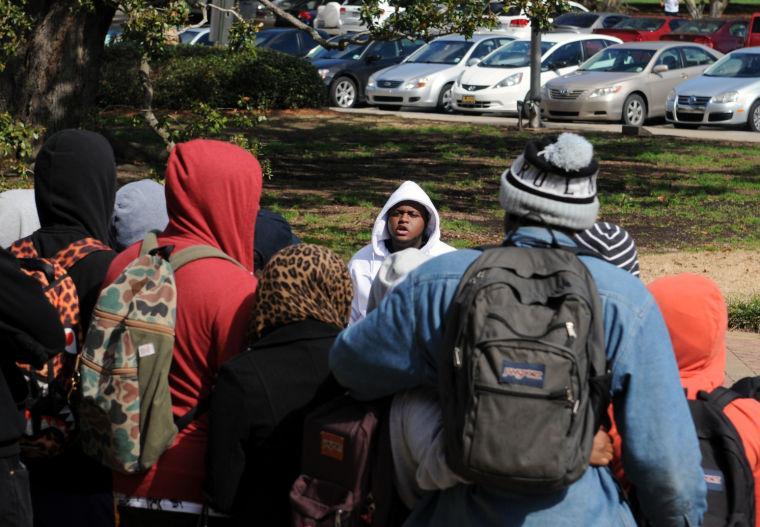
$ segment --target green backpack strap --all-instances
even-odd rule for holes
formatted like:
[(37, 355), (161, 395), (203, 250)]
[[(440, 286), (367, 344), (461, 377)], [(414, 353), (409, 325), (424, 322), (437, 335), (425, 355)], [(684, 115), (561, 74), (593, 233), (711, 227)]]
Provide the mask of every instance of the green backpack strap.
[(247, 271), (243, 265), (223, 252), (213, 247), (200, 245), (187, 248), (171, 256), (169, 261), (175, 271), (185, 265), (196, 260), (210, 258), (216, 258), (228, 261)]
[(152, 250), (157, 248), (158, 246), (157, 231), (150, 231), (147, 232), (141, 245), (139, 256), (143, 256), (147, 254)]

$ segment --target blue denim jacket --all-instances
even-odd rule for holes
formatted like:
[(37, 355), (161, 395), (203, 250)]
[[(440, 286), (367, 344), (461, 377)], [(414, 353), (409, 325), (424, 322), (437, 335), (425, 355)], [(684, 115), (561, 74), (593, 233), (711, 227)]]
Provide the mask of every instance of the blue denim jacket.
[[(706, 508), (706, 489), (700, 464), (701, 458), (694, 427), (680, 382), (667, 328), (652, 296), (637, 278), (593, 256), (581, 258), (594, 277), (603, 305), (607, 357), (612, 365), (612, 395), (616, 422), (623, 441), (623, 461), (627, 477), (634, 484), (646, 516), (654, 526), (699, 526)], [(330, 367), (339, 381), (359, 399), (372, 399), (421, 385), (437, 385), (437, 371), (446, 314), (462, 275), (479, 253), (472, 250), (462, 250), (435, 258), (411, 273), (365, 320), (341, 333), (330, 353)], [(633, 516), (608, 468), (591, 468), (565, 491), (547, 496), (531, 497), (502, 494), (477, 485), (461, 485), (442, 491), (429, 493), (414, 510), (406, 526), (634, 526)], [(512, 239), (519, 245), (543, 245), (551, 240), (548, 229), (523, 226)], [(554, 232), (560, 244), (573, 245), (568, 236)]]

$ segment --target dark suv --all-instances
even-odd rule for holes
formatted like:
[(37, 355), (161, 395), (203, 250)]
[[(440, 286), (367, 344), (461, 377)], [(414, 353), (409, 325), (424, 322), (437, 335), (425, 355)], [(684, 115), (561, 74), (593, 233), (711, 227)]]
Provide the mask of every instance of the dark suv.
[[(375, 72), (400, 62), (407, 56), (424, 44), (422, 40), (369, 41), (366, 35), (358, 37), (363, 39), (363, 43), (349, 44), (346, 48), (341, 50), (318, 47), (306, 57), (311, 61), (328, 88), (331, 104), (343, 108), (353, 107), (366, 99), (365, 88), (369, 76)], [(347, 37), (343, 35), (331, 39), (335, 42)]]

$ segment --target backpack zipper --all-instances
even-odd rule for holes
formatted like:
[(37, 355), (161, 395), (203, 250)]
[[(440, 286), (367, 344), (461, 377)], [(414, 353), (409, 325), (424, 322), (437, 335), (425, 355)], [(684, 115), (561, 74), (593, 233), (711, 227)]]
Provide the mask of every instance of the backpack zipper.
[(96, 308), (93, 312), (95, 316), (121, 324), (124, 324), (125, 326), (157, 333), (162, 333), (167, 335), (174, 336), (174, 329), (162, 325), (139, 321), (131, 320)]
[(135, 367), (131, 367), (115, 368), (107, 370), (101, 366), (85, 357), (81, 355), (81, 361), (88, 367), (99, 373), (107, 372), (113, 375), (120, 375), (137, 374), (139, 368)]

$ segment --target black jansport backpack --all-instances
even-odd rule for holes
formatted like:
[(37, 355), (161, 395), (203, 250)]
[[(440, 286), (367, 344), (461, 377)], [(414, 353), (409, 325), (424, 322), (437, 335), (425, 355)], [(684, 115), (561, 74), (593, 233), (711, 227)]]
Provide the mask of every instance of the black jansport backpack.
[(534, 248), (500, 247), (486, 250), (465, 272), (447, 317), (443, 356), (439, 364), (439, 391), (443, 415), (445, 452), (448, 465), (464, 478), (483, 485), (523, 494), (553, 492), (564, 488), (580, 478), (587, 468), (594, 435), (609, 402), (609, 392), (601, 302), (592, 277), (577, 255), (587, 253), (567, 248)]
[(736, 392), (745, 398), (751, 398), (760, 401), (760, 376), (752, 376), (743, 378), (735, 382), (731, 389), (732, 391)]
[(740, 438), (735, 428), (723, 411), (727, 405), (743, 395), (730, 389), (719, 387), (708, 394), (703, 391), (699, 392), (696, 400), (688, 401), (699, 440), (702, 457), (702, 466), (708, 491), (707, 498), (708, 506), (703, 522), (703, 527), (749, 527), (755, 524), (754, 479)]

